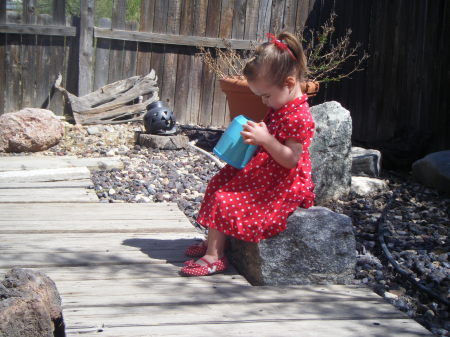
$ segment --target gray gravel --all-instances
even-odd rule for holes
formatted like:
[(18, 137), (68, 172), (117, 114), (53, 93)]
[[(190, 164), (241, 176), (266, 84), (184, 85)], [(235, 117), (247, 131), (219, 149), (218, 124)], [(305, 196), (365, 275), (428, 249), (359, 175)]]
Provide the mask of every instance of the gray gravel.
[[(450, 336), (450, 329), (448, 308), (428, 296), (419, 292), (395, 272), (382, 253), (377, 238), (377, 220), (393, 191), (398, 191), (398, 196), (391, 211), (387, 215), (385, 240), (396, 261), (419, 281), (444, 298), (450, 298), (449, 230), (450, 198), (413, 182), (408, 174), (399, 174), (395, 172), (384, 172), (382, 178), (389, 182), (390, 191), (371, 198), (361, 198), (351, 197), (325, 205), (337, 212), (346, 214), (353, 219), (357, 242), (358, 258), (355, 274), (354, 284), (365, 284), (398, 308), (439, 336)], [(90, 129), (68, 125), (65, 139), (58, 145), (47, 151), (46, 155), (113, 156), (120, 155), (126, 165), (123, 170), (98, 171), (92, 175), (94, 187), (101, 202), (175, 202), (195, 226), (195, 217), (203, 197), (207, 182), (219, 170), (211, 160), (194, 150), (162, 151), (143, 148), (134, 144), (134, 131), (144, 131), (140, 124), (123, 125), (90, 127)], [(192, 140), (196, 139), (200, 147), (210, 151), (220, 136), (221, 132), (192, 130), (183, 132)]]

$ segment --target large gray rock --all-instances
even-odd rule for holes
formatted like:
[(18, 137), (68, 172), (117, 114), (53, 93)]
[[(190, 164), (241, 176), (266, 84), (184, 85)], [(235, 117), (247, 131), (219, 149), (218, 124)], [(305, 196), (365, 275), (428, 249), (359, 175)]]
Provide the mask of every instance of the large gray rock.
[(359, 147), (351, 147), (352, 161), (352, 168), (351, 170), (352, 174), (357, 176), (366, 175), (370, 177), (378, 177), (380, 173), (381, 169), (381, 155), (380, 151), (372, 149), (366, 149)]
[(349, 111), (343, 108), (338, 102), (332, 101), (311, 107), (311, 112), (316, 125), (315, 135), (312, 142), (310, 149), (312, 164), (312, 178), (315, 185), (316, 200), (316, 204), (320, 205), (329, 200), (334, 200), (347, 195), (349, 193), (351, 184), (351, 168), (352, 164), (351, 149), (352, 122)]
[(44, 109), (28, 108), (16, 112), (0, 115), (0, 152), (35, 152), (45, 150), (59, 143), (64, 135), (64, 124), (54, 115), (52, 111)]
[(21, 337), (25, 336), (42, 337), (64, 336), (64, 327), (62, 315), (61, 299), (54, 283), (50, 278), (41, 272), (20, 268), (10, 270), (0, 284), (0, 337)]
[(440, 191), (450, 193), (450, 150), (446, 150), (429, 154), (423, 158), (413, 163), (412, 168), (412, 172), (415, 179), (426, 186), (436, 189)]
[(356, 249), (352, 223), (349, 217), (335, 213), (325, 207), (313, 207), (308, 209), (298, 209), (288, 218), (288, 228), (280, 234), (257, 244), (234, 239), (230, 240), (232, 244), (230, 255), (234, 264), (243, 275), (254, 285), (293, 285), (316, 284), (350, 284), (353, 278), (356, 260)]
[(138, 135), (138, 144), (142, 146), (158, 149), (167, 150), (175, 150), (185, 148), (187, 147), (189, 140), (187, 136), (179, 135), (158, 135), (146, 134), (142, 133)]

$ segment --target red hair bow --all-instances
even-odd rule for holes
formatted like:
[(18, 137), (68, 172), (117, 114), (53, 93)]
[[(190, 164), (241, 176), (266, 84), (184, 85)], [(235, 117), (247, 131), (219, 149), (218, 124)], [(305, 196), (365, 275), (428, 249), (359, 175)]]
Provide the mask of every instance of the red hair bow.
[(271, 33), (267, 33), (267, 37), (271, 40), (270, 42), (276, 45), (279, 49), (288, 51), (289, 54), (291, 58), (295, 61), (297, 61), (296, 57), (294, 55), (290, 49), (287, 44), (277, 39), (275, 35)]

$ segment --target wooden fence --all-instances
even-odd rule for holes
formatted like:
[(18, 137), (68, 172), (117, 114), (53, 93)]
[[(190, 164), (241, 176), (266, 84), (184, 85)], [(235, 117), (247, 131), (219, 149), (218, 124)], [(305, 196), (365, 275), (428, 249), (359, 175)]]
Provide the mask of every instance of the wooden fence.
[[(221, 46), (224, 38), (229, 39), (235, 48), (247, 48), (251, 40), (264, 39), (267, 32), (278, 32), (285, 29), (299, 34), (305, 26), (316, 29), (328, 18), (333, 7), (338, 15), (335, 36), (342, 36), (347, 28), (352, 29), (352, 40), (361, 42), (363, 47), (370, 55), (363, 72), (355, 74), (352, 79), (322, 86), (319, 95), (311, 100), (312, 105), (328, 100), (337, 100), (352, 112), (354, 143), (381, 148), (420, 152), (443, 149), (450, 146), (448, 101), (446, 92), (450, 89), (448, 73), (450, 59), (448, 42), (450, 3), (445, 0), (345, 0), (142, 0), (140, 24), (125, 21), (126, 0), (114, 0), (112, 18), (93, 23), (95, 0), (80, 0), (81, 8), (80, 19), (64, 18), (65, 0), (54, 1), (53, 16), (36, 16), (33, 10), (37, 0), (23, 0), (24, 11), (21, 23), (12, 22), (7, 18), (5, 1), (0, 2), (0, 113), (12, 111), (25, 106), (46, 106), (52, 85), (58, 73), (62, 72), (65, 88), (76, 94), (83, 95), (105, 84), (138, 74), (143, 75), (155, 68), (159, 79), (160, 97), (172, 107), (180, 122), (209, 126), (223, 126), (227, 124), (226, 100), (215, 78), (195, 55), (197, 46)], [(50, 101), (50, 108), (60, 115), (63, 110), (62, 100), (56, 94)]]

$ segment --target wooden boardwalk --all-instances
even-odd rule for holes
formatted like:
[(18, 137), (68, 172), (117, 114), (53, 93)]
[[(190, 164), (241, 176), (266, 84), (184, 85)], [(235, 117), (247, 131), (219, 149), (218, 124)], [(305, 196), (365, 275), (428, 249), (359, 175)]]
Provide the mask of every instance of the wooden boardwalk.
[[(224, 274), (207, 277), (187, 278), (178, 275), (179, 268), (186, 259), (183, 255), (184, 248), (201, 237), (177, 206), (169, 203), (145, 204), (107, 204), (96, 202), (59, 202), (0, 202), (0, 274), (14, 267), (33, 268), (44, 272), (54, 280), (62, 298), (64, 319), (68, 336), (292, 336), (430, 336), (428, 331), (386, 302), (367, 288), (351, 286), (321, 286), (253, 287), (233, 269)], [(7, 191), (14, 190), (12, 182), (0, 182), (0, 192), (7, 198)], [(27, 194), (33, 194), (37, 189), (32, 187)], [(58, 195), (58, 186), (52, 192)]]

